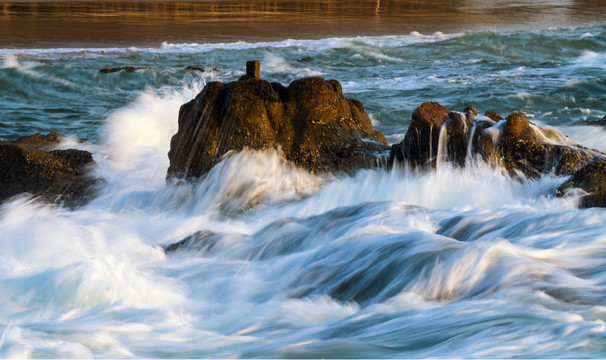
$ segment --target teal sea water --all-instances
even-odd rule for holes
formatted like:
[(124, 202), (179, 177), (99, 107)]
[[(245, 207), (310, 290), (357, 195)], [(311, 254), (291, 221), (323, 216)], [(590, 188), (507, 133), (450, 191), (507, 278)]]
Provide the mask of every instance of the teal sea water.
[[(164, 43), (155, 48), (0, 49), (0, 139), (12, 139), (37, 132), (57, 131), (71, 137), (63, 146), (90, 150), (99, 166), (95, 172), (106, 180), (98, 198), (73, 211), (20, 196), (0, 206), (0, 357), (67, 358), (159, 357), (372, 358), (465, 357), (606, 358), (606, 211), (600, 208), (578, 210), (576, 197), (554, 198), (554, 191), (564, 179), (549, 174), (534, 180), (515, 180), (481, 163), (459, 169), (447, 163), (432, 172), (361, 170), (352, 176), (320, 177), (290, 166), (276, 151), (235, 153), (194, 184), (166, 183), (170, 139), (176, 131), (179, 106), (193, 98), (209, 81), (233, 81), (243, 74), (246, 60), (260, 59), (262, 78), (286, 84), (299, 77), (316, 76), (340, 80), (345, 95), (362, 101), (376, 128), (392, 143), (402, 140), (414, 109), (425, 101), (436, 101), (455, 111), (472, 104), (481, 113), (493, 109), (503, 116), (520, 111), (536, 124), (552, 126), (585, 146), (606, 152), (606, 128), (588, 123), (606, 117), (606, 28), (604, 24), (510, 32), (492, 31), (299, 40), (257, 43), (181, 44)], [(162, 247), (201, 231), (203, 241), (167, 255)], [(100, 68), (137, 67), (134, 72), (99, 73)], [(192, 65), (207, 69), (203, 72), (186, 69)]]

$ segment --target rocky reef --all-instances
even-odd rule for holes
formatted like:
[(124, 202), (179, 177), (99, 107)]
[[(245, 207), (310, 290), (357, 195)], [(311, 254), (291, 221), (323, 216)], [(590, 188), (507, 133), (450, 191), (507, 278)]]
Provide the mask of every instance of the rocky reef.
[(69, 207), (75, 207), (88, 201), (93, 195), (92, 186), (95, 180), (87, 174), (94, 163), (91, 153), (86, 151), (70, 149), (66, 150), (55, 150), (64, 137), (54, 131), (46, 135), (37, 134), (20, 138), (15, 141), (0, 141), (0, 202), (18, 194), (29, 193), (49, 201), (62, 203)]
[(501, 166), (513, 175), (520, 174), (533, 178), (543, 174), (552, 172), (558, 175), (570, 175), (604, 154), (584, 147), (570, 139), (554, 128), (537, 126), (529, 122), (523, 114), (511, 114), (505, 120), (493, 111), (488, 112), (483, 116), (478, 116), (478, 112), (470, 105), (462, 112), (454, 112), (437, 103), (427, 102), (417, 108), (413, 114), (410, 126), (402, 142), (391, 147), (390, 164), (395, 161), (406, 162), (413, 168), (434, 168), (437, 161), (448, 161), (463, 165), (477, 154), (495, 166)]
[(582, 188), (587, 194), (582, 198), (581, 207), (606, 206), (606, 154), (585, 147), (570, 139), (554, 128), (537, 126), (528, 121), (524, 114), (511, 114), (504, 119), (493, 110), (480, 117), (473, 107), (469, 106), (462, 112), (451, 111), (436, 102), (427, 102), (418, 107), (413, 113), (410, 125), (402, 142), (392, 146), (389, 163), (393, 165), (398, 162), (417, 169), (432, 169), (439, 161), (446, 161), (463, 166), (469, 161), (480, 157), (492, 165), (502, 167), (513, 176), (521, 175), (531, 178), (535, 178), (543, 174), (551, 173), (562, 176), (572, 175), (570, 179), (560, 187), (557, 193), (561, 196), (570, 188)]
[(210, 82), (196, 98), (181, 107), (179, 114), (179, 129), (171, 140), (169, 176), (189, 178), (206, 174), (228, 151), (238, 151), (246, 148), (256, 150), (279, 147), (286, 159), (303, 168), (315, 173), (332, 172), (349, 172), (364, 167), (376, 165), (379, 152), (389, 150), (385, 137), (381, 132), (375, 130), (360, 101), (344, 98), (339, 81), (314, 77), (295, 80), (288, 87), (260, 79), (258, 62), (249, 62), (248, 73), (237, 81), (229, 83)]
[(260, 79), (260, 62), (250, 61), (247, 65), (247, 73), (237, 81), (229, 83), (210, 82), (196, 98), (181, 107), (179, 114), (179, 130), (171, 139), (169, 177), (192, 178), (205, 174), (230, 151), (238, 151), (246, 148), (256, 150), (271, 148), (280, 148), (285, 158), (296, 165), (315, 173), (353, 172), (358, 169), (377, 165), (384, 154), (389, 150), (388, 166), (400, 164), (422, 171), (435, 168), (439, 162), (448, 162), (462, 166), (471, 161), (483, 160), (497, 167), (501, 167), (512, 176), (534, 178), (549, 173), (572, 177), (557, 191), (560, 196), (570, 188), (581, 188), (587, 191), (581, 206), (604, 206), (606, 199), (605, 154), (582, 146), (552, 127), (540, 127), (532, 123), (522, 114), (512, 114), (504, 118), (493, 110), (481, 115), (471, 105), (459, 112), (450, 110), (436, 102), (425, 102), (413, 112), (411, 123), (403, 140), (389, 148), (383, 134), (375, 130), (361, 102), (344, 97), (338, 81), (314, 77), (295, 80), (288, 87)]

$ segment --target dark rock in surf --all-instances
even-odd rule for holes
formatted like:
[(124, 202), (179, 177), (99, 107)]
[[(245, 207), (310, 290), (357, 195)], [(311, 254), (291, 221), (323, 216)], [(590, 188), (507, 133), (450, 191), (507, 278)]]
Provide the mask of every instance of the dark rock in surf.
[(425, 102), (413, 112), (411, 123), (404, 138), (401, 143), (392, 145), (389, 162), (392, 165), (396, 160), (402, 162), (406, 160), (412, 167), (431, 167), (435, 166), (435, 158), (438, 147), (439, 136), (441, 127), (448, 118), (448, 115), (451, 111), (436, 102)]
[(107, 68), (103, 68), (99, 70), (99, 73), (107, 74), (121, 71), (130, 72), (134, 72), (137, 70), (139, 70), (143, 68), (139, 68), (130, 66), (125, 66), (123, 67)]
[[(391, 147), (390, 164), (395, 161), (406, 162), (412, 167), (424, 169), (435, 167), (438, 155), (443, 157), (439, 160), (464, 165), (468, 154), (474, 155), (478, 154), (493, 165), (503, 167), (512, 174), (523, 174), (528, 177), (536, 177), (542, 174), (552, 172), (558, 175), (569, 175), (580, 169), (602, 153), (584, 147), (567, 138), (556, 130), (547, 127), (541, 128), (529, 123), (524, 114), (513, 114), (507, 117), (506, 122), (496, 123), (503, 119), (495, 112), (487, 112), (486, 117), (475, 119), (478, 113), (471, 105), (465, 109), (465, 114), (454, 112), (435, 102), (427, 102), (418, 107), (413, 114), (411, 123), (402, 142)], [(443, 144), (440, 150), (440, 133), (443, 137)]]
[(205, 72), (205, 69), (203, 67), (197, 66), (186, 66), (185, 69), (188, 70), (201, 72)]
[(473, 126), (475, 117), (479, 114), (471, 107), (466, 108), (465, 116), (457, 112), (452, 112), (448, 114), (448, 119), (444, 125), (446, 132), (445, 131), (446, 141), (446, 160), (454, 162), (459, 165), (464, 165), (466, 156), (467, 154), (468, 138), (470, 134), (470, 127)]
[(606, 157), (596, 157), (593, 161), (574, 172), (571, 177), (558, 188), (557, 195), (562, 196), (566, 194), (570, 189), (579, 188), (587, 192), (581, 199), (580, 206), (585, 208), (592, 207), (606, 207)]
[(216, 233), (210, 231), (204, 230), (206, 231), (199, 231), (175, 243), (164, 246), (165, 253), (173, 253), (181, 251), (192, 251), (200, 253), (200, 252), (205, 253), (211, 251), (215, 246), (219, 238)]
[(0, 141), (0, 201), (3, 201), (15, 195), (23, 193), (29, 193), (52, 202), (61, 202), (70, 207), (74, 207), (84, 203), (93, 197), (92, 186), (95, 180), (87, 175), (90, 168), (94, 163), (92, 156), (89, 152), (80, 150), (53, 150), (64, 137), (60, 134), (53, 132), (45, 136), (40, 134), (24, 137), (14, 141)]
[(452, 161), (460, 165), (464, 164), (467, 151), (469, 131), (478, 113), (473, 107), (469, 106), (465, 109), (465, 114), (453, 112), (436, 102), (426, 102), (417, 108), (413, 114), (411, 123), (404, 138), (401, 143), (393, 145), (390, 154), (390, 164), (397, 160), (401, 162), (406, 160), (410, 166), (417, 168), (430, 168), (435, 167), (439, 149), (440, 134), (445, 137), (445, 155), (448, 161)]
[(582, 126), (583, 125), (598, 126), (606, 126), (606, 116), (605, 116), (601, 119), (591, 120), (587, 120), (581, 121)]
[(375, 130), (361, 102), (344, 97), (339, 82), (318, 77), (306, 78), (293, 81), (288, 87), (255, 78), (254, 74), (246, 74), (238, 81), (230, 83), (210, 82), (196, 98), (181, 107), (179, 114), (179, 129), (172, 139), (169, 154), (170, 164), (167, 175), (187, 178), (199, 176), (207, 172), (229, 151), (238, 151), (246, 148), (256, 150), (280, 147), (285, 158), (297, 165), (315, 173), (349, 171), (374, 165), (377, 160), (377, 152), (389, 150), (384, 134)]
[(500, 120), (504, 120), (497, 112), (493, 111), (487, 111), (484, 116), (485, 116), (496, 122), (499, 122)]

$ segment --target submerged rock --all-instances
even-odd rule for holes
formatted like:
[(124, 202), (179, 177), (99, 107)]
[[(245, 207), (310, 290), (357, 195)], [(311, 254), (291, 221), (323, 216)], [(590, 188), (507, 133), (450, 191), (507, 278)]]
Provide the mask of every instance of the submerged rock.
[(191, 66), (186, 66), (185, 69), (188, 70), (201, 72), (205, 72), (205, 70), (204, 68), (200, 66), (196, 66), (190, 65)]
[(175, 243), (167, 244), (164, 248), (165, 253), (172, 253), (180, 251), (190, 251), (201, 252), (205, 253), (211, 251), (216, 245), (219, 238), (216, 233), (209, 231), (205, 230), (203, 231), (199, 231), (193, 234), (188, 236), (181, 240)]
[(89, 200), (92, 196), (92, 186), (95, 180), (87, 175), (90, 168), (94, 163), (92, 156), (89, 152), (80, 150), (53, 150), (64, 137), (59, 134), (53, 132), (45, 136), (40, 134), (24, 137), (14, 141), (0, 141), (0, 202), (20, 193), (29, 193), (54, 202), (62, 202), (67, 206), (72, 207), (77, 206)]
[(108, 68), (103, 68), (99, 70), (99, 73), (103, 73), (105, 74), (117, 72), (121, 71), (130, 72), (135, 72), (136, 70), (140, 70), (144, 68), (142, 68), (130, 66), (126, 66), (122, 67)]
[(340, 82), (316, 77), (295, 80), (287, 87), (259, 79), (253, 74), (246, 74), (238, 81), (229, 83), (209, 82), (196, 98), (181, 107), (179, 114), (179, 129), (172, 139), (169, 154), (170, 164), (167, 175), (181, 177), (197, 177), (206, 173), (229, 151), (237, 151), (247, 148), (256, 150), (280, 147), (285, 158), (297, 165), (315, 173), (344, 171), (349, 172), (359, 168), (373, 166), (377, 160), (377, 152), (388, 150), (386, 139), (382, 133), (375, 130), (361, 102), (343, 97)]

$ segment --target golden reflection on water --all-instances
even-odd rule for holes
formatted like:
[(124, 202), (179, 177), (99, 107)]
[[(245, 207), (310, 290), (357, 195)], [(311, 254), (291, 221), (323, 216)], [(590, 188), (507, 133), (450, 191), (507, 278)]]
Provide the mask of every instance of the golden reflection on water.
[(157, 45), (163, 41), (199, 42), (272, 40), (287, 38), (317, 38), (331, 36), (406, 34), (412, 31), (431, 32), (453, 32), (466, 30), (499, 28), (508, 30), (562, 25), (572, 25), (606, 20), (606, 0), (555, 0), (551, 1), (475, 0), (353, 0), (330, 1), (310, 0), (256, 1), (201, 1), (196, 2), (176, 1), (76, 1), (59, 2), (14, 2), (0, 3), (0, 47), (60, 46), (77, 43), (97, 45), (125, 44), (134, 45)]

